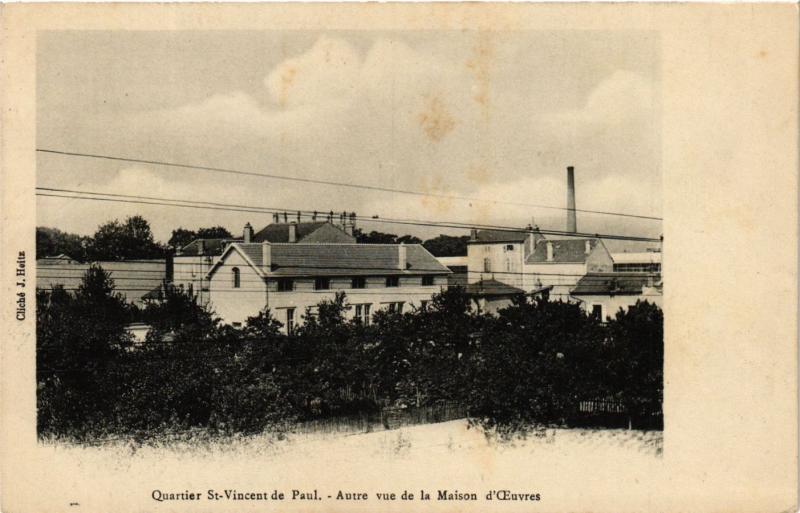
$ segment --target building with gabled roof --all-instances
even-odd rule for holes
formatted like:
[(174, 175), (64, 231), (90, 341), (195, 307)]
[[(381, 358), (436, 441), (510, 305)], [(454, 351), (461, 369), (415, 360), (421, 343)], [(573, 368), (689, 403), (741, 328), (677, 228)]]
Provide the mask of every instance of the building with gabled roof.
[(663, 282), (659, 273), (626, 272), (611, 272), (609, 273), (591, 273), (582, 277), (571, 291), (571, 296), (580, 302), (583, 309), (604, 321), (621, 309), (625, 310), (639, 301), (647, 301), (660, 307), (663, 303)]
[(350, 316), (369, 322), (372, 314), (379, 310), (402, 311), (412, 306), (421, 307), (447, 285), (447, 277), (451, 272), (420, 245), (399, 245), (336, 243), (242, 243), (231, 243), (207, 273), (210, 306), (226, 323), (241, 324), (267, 307), (289, 332), (308, 315), (313, 315), (316, 306), (323, 300), (332, 300), (337, 292), (345, 292)]
[(571, 289), (580, 277), (589, 272), (609, 272), (613, 270), (613, 261), (602, 240), (595, 238), (564, 236), (558, 239), (545, 237), (536, 226), (530, 226), (518, 231), (474, 230), (468, 244), (468, 284), (489, 280), (495, 280), (529, 293), (547, 287), (552, 287), (548, 292), (554, 299), (568, 300)]
[(249, 222), (244, 226), (242, 237), (236, 238), (196, 239), (179, 250), (174, 257), (175, 268), (174, 283), (177, 287), (197, 298), (199, 303), (205, 306), (208, 302), (208, 284), (206, 276), (218, 257), (222, 255), (228, 245), (234, 243), (252, 243), (256, 242), (285, 243), (355, 243), (355, 238), (352, 234), (353, 225), (344, 222), (343, 226), (335, 225), (332, 221), (288, 222), (288, 217), (285, 217), (286, 222), (280, 222), (280, 217), (276, 214), (272, 223), (255, 233)]

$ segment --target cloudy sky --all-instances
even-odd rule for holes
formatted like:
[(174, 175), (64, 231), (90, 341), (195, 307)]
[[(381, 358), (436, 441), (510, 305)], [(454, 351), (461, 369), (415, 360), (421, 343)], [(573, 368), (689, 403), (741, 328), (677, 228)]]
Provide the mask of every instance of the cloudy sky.
[[(577, 208), (661, 216), (659, 41), (655, 34), (640, 32), (380, 32), (40, 32), (37, 65), (37, 143), (40, 148), (193, 164), (510, 202), (565, 206), (565, 166), (576, 166)], [(517, 205), (405, 195), (40, 153), (38, 159), (38, 186), (307, 210), (356, 211), (359, 215), (524, 226), (533, 217), (542, 228), (564, 229), (564, 212)], [(104, 221), (140, 213), (150, 221), (157, 238), (167, 241), (172, 228), (223, 225), (236, 233), (247, 220), (258, 227), (269, 222), (269, 215), (46, 198), (38, 199), (38, 224), (90, 235)], [(580, 231), (658, 236), (662, 230), (659, 222), (578, 213)], [(447, 230), (372, 224), (363, 228), (430, 236)]]

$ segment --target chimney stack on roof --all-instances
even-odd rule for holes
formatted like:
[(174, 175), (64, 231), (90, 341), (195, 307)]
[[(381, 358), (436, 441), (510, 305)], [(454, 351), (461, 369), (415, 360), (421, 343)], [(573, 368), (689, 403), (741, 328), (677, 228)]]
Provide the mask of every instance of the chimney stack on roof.
[(262, 243), (262, 262), (261, 262), (263, 270), (268, 272), (271, 271), (272, 261), (271, 248), (271, 244), (266, 241)]
[(243, 232), (243, 242), (247, 244), (252, 242), (253, 237), (254, 235), (254, 231), (252, 227), (249, 222), (247, 222), (244, 227)]
[(275, 223), (279, 223), (280, 219), (280, 217), (278, 213), (274, 213), (273, 216), (273, 222)]
[(590, 240), (586, 240), (585, 243), (585, 254), (588, 255), (591, 253), (592, 249), (591, 241)]
[(400, 270), (407, 270), (407, 248), (403, 242), (398, 245), (398, 266)]
[(549, 263), (550, 262), (554, 260), (554, 250), (552, 241), (547, 241), (546, 244), (546, 248), (547, 254), (546, 259)]
[(567, 212), (566, 231), (572, 233), (577, 233), (575, 193), (574, 167), (569, 165), (567, 168)]
[(470, 231), (470, 240), (474, 241), (477, 240), (477, 230), (476, 228), (472, 228)]
[(289, 224), (288, 229), (288, 241), (289, 243), (293, 243), (297, 242), (297, 224), (293, 222)]
[(203, 239), (199, 239), (198, 242), (198, 255), (200, 256), (204, 256), (205, 244)]

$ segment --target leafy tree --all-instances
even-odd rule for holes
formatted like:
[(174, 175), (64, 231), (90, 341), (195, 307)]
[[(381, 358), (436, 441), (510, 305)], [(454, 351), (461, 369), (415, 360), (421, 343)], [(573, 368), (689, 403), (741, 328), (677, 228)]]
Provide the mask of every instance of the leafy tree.
[(495, 429), (502, 434), (525, 431), (536, 425), (562, 425), (575, 415), (580, 400), (594, 399), (602, 388), (605, 371), (601, 360), (604, 331), (599, 321), (587, 315), (575, 304), (559, 302), (517, 300), (512, 306), (500, 311), (498, 316), (487, 324), (480, 337), (480, 351), (476, 352), (471, 373), (474, 379), (468, 402), (469, 411), (479, 424), (488, 429)]
[(164, 248), (155, 242), (148, 222), (140, 216), (127, 217), (122, 223), (116, 220), (101, 225), (95, 233), (88, 250), (89, 258), (102, 261), (159, 258), (164, 256)]
[(182, 248), (190, 243), (194, 240), (198, 238), (197, 234), (194, 230), (190, 230), (179, 227), (179, 228), (173, 230), (170, 238), (168, 241), (168, 245), (172, 247), (177, 249)]
[(470, 236), (450, 236), (442, 234), (434, 238), (426, 240), (422, 245), (432, 254), (438, 257), (461, 256), (467, 255), (467, 243)]
[(50, 291), (37, 291), (37, 353), (38, 399), (38, 428), (40, 433), (51, 432), (70, 433), (74, 436), (81, 437), (107, 430), (111, 421), (109, 414), (114, 409), (116, 392), (122, 384), (118, 377), (116, 366), (122, 353), (131, 347), (132, 340), (123, 328), (129, 319), (126, 303), (122, 297), (114, 292), (114, 284), (107, 272), (93, 265), (87, 272), (74, 296), (66, 293), (63, 288), (57, 287)]
[(197, 238), (203, 238), (210, 239), (217, 238), (228, 239), (233, 238), (233, 235), (225, 228), (221, 226), (217, 226), (213, 227), (207, 228), (202, 228), (198, 229), (197, 234)]
[(47, 256), (56, 256), (60, 254), (64, 254), (78, 261), (86, 261), (86, 248), (91, 238), (75, 234), (64, 232), (56, 228), (40, 227), (36, 227), (36, 244), (37, 258), (41, 258)]
[(419, 244), (423, 241), (417, 237), (409, 235), (398, 236), (394, 234), (381, 232), (377, 231), (373, 231), (366, 233), (357, 228), (354, 231), (354, 235), (358, 243), (375, 244), (397, 244), (401, 243), (410, 244)]
[(623, 403), (631, 418), (631, 423), (635, 419), (647, 424), (658, 418), (661, 413), (663, 394), (663, 359), (664, 355), (663, 334), (663, 312), (659, 307), (646, 301), (638, 301), (626, 311), (620, 309), (608, 325), (609, 346), (603, 360), (607, 362), (609, 395)]
[(220, 226), (201, 228), (196, 231), (182, 228), (178, 228), (172, 231), (168, 244), (174, 248), (181, 248), (199, 238), (208, 239), (229, 239), (234, 237), (226, 228)]

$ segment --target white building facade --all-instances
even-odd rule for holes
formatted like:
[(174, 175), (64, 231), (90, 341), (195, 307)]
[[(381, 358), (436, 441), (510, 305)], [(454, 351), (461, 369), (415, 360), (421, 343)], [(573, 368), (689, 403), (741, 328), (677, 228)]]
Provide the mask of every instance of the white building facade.
[(210, 307), (226, 324), (241, 325), (267, 307), (288, 333), (309, 315), (314, 315), (317, 305), (324, 300), (333, 300), (337, 293), (346, 293), (347, 316), (369, 323), (373, 314), (380, 310), (400, 312), (425, 306), (432, 296), (447, 287), (447, 276), (451, 273), (420, 245), (394, 245), (339, 243), (324, 244), (263, 242), (259, 243), (233, 243), (228, 246), (208, 274)]

